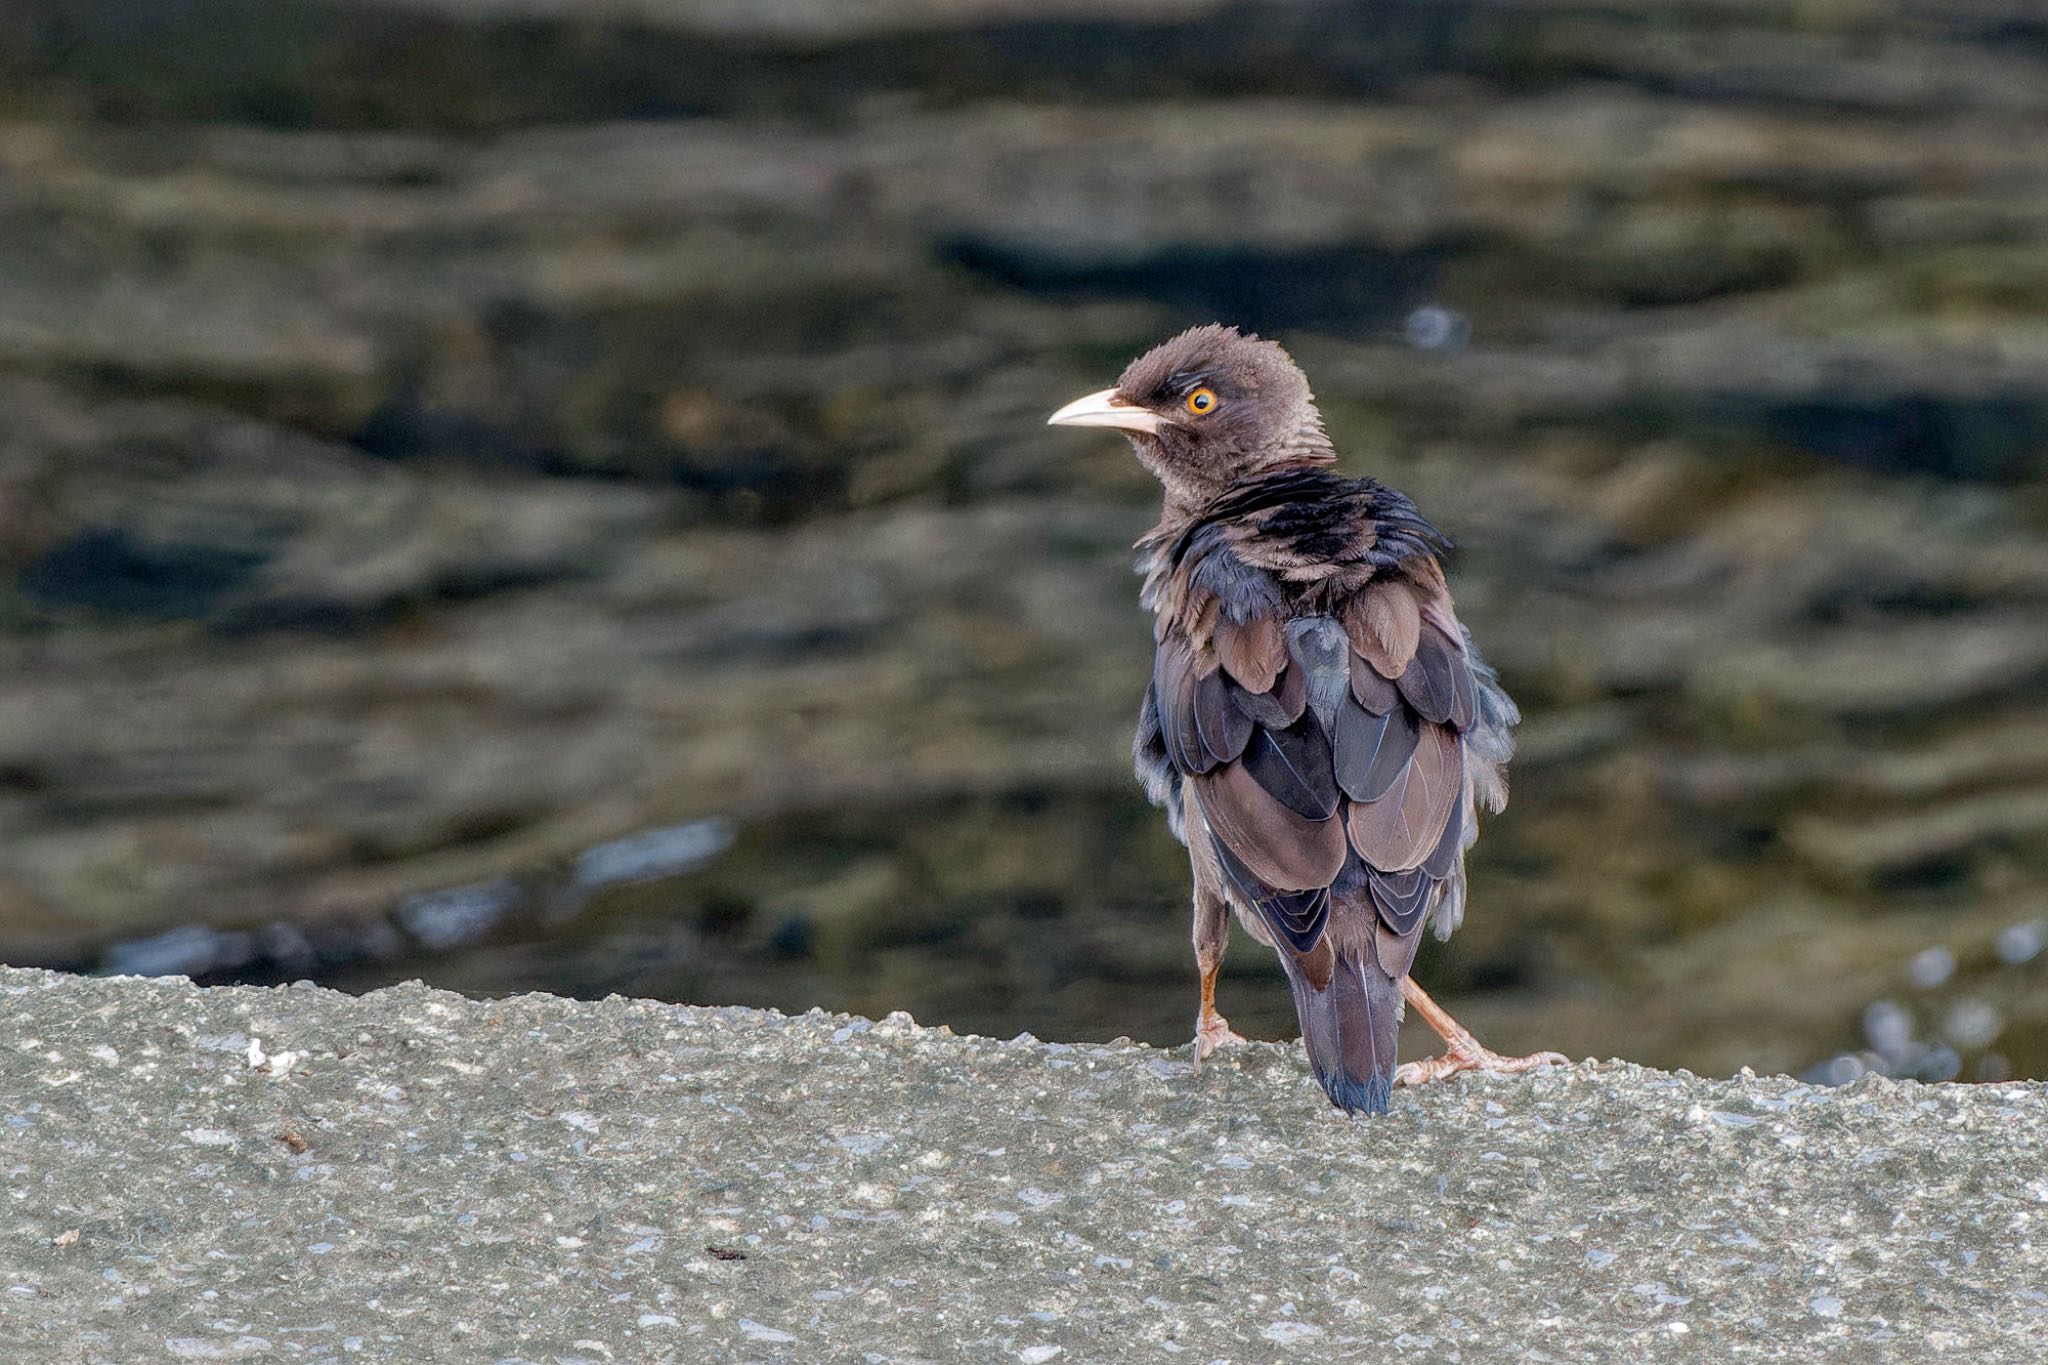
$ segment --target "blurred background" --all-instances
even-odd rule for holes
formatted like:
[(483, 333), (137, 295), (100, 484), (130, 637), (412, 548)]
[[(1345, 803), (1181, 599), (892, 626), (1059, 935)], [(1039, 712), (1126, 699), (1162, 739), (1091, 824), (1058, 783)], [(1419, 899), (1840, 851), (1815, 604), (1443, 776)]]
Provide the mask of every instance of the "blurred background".
[[(446, 987), (911, 1013), (967, 1032), (1185, 1042), (1196, 1012), (1184, 856), (1130, 779), (1127, 744), (1150, 651), (1127, 548), (1156, 515), (1156, 490), (1114, 435), (1046, 429), (1044, 416), (1176, 328), (1221, 318), (1283, 339), (1310, 372), (1349, 470), (1407, 489), (1455, 540), (1460, 610), (1527, 713), (1512, 805), (1479, 842), (1468, 925), (1417, 971), (1495, 1044), (1723, 1071), (2048, 1076), (2048, 23), (2023, 0), (1087, 0), (17, 0), (0, 10), (0, 958), (16, 963), (365, 988), (416, 976)], [(1240, 941), (1221, 1003), (1247, 1033), (1291, 1036), (1289, 1000), (1267, 952)]]

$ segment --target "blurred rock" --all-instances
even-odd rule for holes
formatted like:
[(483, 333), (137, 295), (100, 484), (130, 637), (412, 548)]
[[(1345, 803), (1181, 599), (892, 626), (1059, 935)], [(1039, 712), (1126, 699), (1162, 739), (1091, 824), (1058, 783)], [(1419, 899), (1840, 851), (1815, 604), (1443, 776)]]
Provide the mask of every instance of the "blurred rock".
[(226, 935), (201, 926), (184, 926), (147, 938), (115, 945), (106, 955), (103, 969), (107, 975), (162, 976), (202, 976), (217, 970), (231, 971), (243, 965), (247, 954), (236, 951), (239, 935)]
[(1923, 990), (1932, 989), (1947, 982), (1954, 972), (1956, 965), (1954, 954), (1945, 947), (1933, 947), (1916, 954), (1908, 965), (1907, 978), (1912, 985)]
[(604, 844), (580, 854), (574, 864), (573, 887), (585, 893), (613, 886), (673, 877), (693, 871), (730, 845), (734, 835), (727, 821), (711, 820), (647, 832)]
[(410, 898), (401, 904), (394, 917), (399, 926), (430, 951), (444, 951), (483, 938), (507, 918), (522, 899), (520, 889), (508, 880), (468, 885)]
[(2048, 945), (2048, 920), (2036, 919), (2013, 925), (2001, 931), (1996, 941), (1996, 951), (2001, 962), (2015, 966), (2030, 962)]

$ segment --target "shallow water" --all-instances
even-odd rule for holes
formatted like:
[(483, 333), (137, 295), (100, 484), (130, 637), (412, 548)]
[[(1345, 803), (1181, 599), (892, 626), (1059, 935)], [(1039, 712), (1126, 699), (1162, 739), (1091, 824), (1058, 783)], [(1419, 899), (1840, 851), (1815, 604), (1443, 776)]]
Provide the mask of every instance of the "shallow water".
[[(1127, 558), (1157, 495), (1115, 440), (1046, 430), (1043, 417), (1169, 331), (1219, 316), (1278, 334), (1309, 370), (1348, 468), (1408, 490), (1455, 540), (1459, 610), (1527, 713), (1511, 808), (1482, 837), (1469, 925), (1418, 970), (1494, 1040), (1702, 1069), (2048, 1074), (2048, 471), (2047, 56), (1976, 17), (1780, 13), (1559, 3), (1327, 6), (1095, 18), (767, 4), (708, 23), (686, 7), (632, 25), (539, 2), (505, 15), (394, 4), (242, 43), (233, 6), (191, 16), (187, 43), (132, 42), (127, 9), (0, 34), (0, 955), (14, 961), (366, 986), (414, 974), (453, 986), (891, 1011), (980, 1032), (1180, 1040), (1193, 1015), (1183, 862), (1129, 780), (1125, 750), (1147, 652)], [(1248, 1033), (1291, 1028), (1272, 964), (1243, 944), (1228, 963), (1224, 1005)]]

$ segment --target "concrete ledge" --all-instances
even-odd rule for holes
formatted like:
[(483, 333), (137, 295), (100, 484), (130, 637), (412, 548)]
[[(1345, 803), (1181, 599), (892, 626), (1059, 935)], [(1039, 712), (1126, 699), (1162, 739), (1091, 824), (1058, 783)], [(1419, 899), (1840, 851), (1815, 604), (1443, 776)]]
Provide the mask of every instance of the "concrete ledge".
[(1513, 1082), (1471, 1081), (1399, 1097), (1389, 1120), (1349, 1122), (1324, 1106), (1294, 1048), (1254, 1045), (1193, 1077), (1183, 1058), (1143, 1047), (996, 1043), (888, 1021), (531, 997), (482, 1003), (412, 985), (357, 999), (313, 988), (197, 990), (182, 983), (0, 971), (0, 1147), (9, 1191), (0, 1228), (0, 1357), (24, 1360), (1093, 1361), (1187, 1353), (1186, 1359), (1541, 1360), (2043, 1358), (2048, 1342), (2048, 1100), (2039, 1084), (1933, 1087), (1875, 1081), (1832, 1092), (1773, 1077), (1709, 1081), (1608, 1062)]

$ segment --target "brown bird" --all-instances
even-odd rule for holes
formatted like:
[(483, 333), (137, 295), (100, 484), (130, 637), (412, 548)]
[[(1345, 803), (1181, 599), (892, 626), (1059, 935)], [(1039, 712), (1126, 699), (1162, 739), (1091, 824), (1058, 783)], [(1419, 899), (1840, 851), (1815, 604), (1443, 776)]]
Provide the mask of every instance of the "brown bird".
[[(1114, 386), (1060, 408), (1051, 424), (1118, 428), (1165, 490), (1162, 519), (1138, 544), (1143, 604), (1154, 612), (1156, 652), (1133, 751), (1139, 779), (1191, 854), (1195, 944), (1201, 991), (1195, 1046), (1197, 1064), (1225, 1042), (1241, 1041), (1215, 1007), (1214, 990), (1228, 935), (1228, 912), (1278, 955), (1290, 983), (1307, 1054), (1332, 1103), (1348, 1111), (1385, 1112), (1393, 1083), (1416, 1084), (1473, 1069), (1512, 1073), (1565, 1059), (1551, 1052), (1510, 1059), (1485, 1049), (1408, 978), (1424, 925), (1447, 938), (1466, 909), (1465, 853), (1475, 841), (1477, 809), (1501, 810), (1518, 711), (1456, 617), (1439, 557), (1449, 546), (1407, 497), (1371, 479), (1341, 478), (1307, 380), (1281, 346), (1216, 324), (1185, 331), (1131, 363)], [(1446, 1055), (1396, 1069), (1396, 1037), (1405, 996), (1449, 1045)]]

